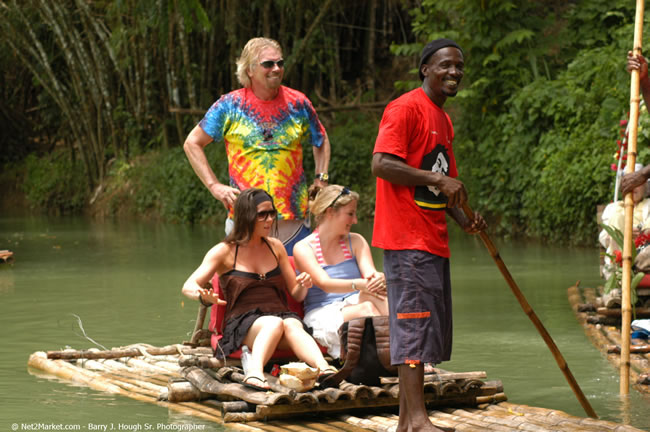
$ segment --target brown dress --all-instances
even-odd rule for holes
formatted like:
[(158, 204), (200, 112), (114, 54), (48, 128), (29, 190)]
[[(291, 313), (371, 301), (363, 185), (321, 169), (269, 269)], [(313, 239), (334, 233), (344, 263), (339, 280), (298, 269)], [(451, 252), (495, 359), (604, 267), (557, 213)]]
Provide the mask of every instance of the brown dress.
[(235, 257), (232, 269), (219, 277), (219, 282), (224, 298), (227, 302), (224, 320), (223, 336), (215, 353), (216, 357), (225, 357), (238, 349), (242, 344), (251, 326), (258, 317), (270, 315), (284, 318), (296, 318), (302, 322), (297, 313), (289, 311), (286, 283), (280, 268), (278, 259), (267, 240), (263, 238), (278, 263), (274, 269), (264, 274), (241, 271), (236, 269), (238, 246), (236, 246)]

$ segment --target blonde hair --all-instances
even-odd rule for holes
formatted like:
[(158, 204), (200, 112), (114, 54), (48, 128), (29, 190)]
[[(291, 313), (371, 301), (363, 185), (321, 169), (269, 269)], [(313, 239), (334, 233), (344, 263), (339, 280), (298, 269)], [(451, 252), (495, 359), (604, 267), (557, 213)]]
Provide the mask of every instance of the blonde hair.
[(248, 88), (251, 86), (251, 81), (247, 72), (257, 67), (257, 63), (261, 52), (266, 48), (275, 48), (282, 56), (282, 50), (280, 44), (274, 40), (269, 38), (258, 37), (249, 40), (244, 47), (240, 56), (236, 61), (237, 68), (236, 75), (240, 83), (243, 87)]
[(359, 197), (358, 193), (350, 190), (348, 194), (342, 193), (345, 187), (340, 185), (329, 185), (319, 191), (314, 200), (310, 202), (310, 212), (314, 217), (317, 225), (321, 222), (328, 208), (332, 207), (334, 203), (334, 209), (337, 209), (348, 204), (353, 201), (358, 201)]

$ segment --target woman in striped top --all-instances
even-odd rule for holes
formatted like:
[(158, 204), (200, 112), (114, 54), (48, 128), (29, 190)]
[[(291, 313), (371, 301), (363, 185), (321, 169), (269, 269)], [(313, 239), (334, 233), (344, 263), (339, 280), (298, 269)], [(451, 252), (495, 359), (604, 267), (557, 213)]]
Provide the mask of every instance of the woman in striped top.
[(294, 259), (297, 270), (311, 274), (313, 285), (308, 291), (304, 300), (305, 324), (312, 328), (314, 338), (323, 346), (327, 347), (329, 354), (336, 359), (340, 358), (340, 340), (337, 332), (341, 324), (355, 318), (388, 314), (385, 275), (376, 270), (368, 243), (360, 234), (350, 232), (351, 228), (357, 221), (356, 213), (359, 194), (339, 185), (330, 185), (321, 190), (310, 205), (310, 209), (315, 218), (317, 226), (313, 233), (296, 244), (294, 248)]

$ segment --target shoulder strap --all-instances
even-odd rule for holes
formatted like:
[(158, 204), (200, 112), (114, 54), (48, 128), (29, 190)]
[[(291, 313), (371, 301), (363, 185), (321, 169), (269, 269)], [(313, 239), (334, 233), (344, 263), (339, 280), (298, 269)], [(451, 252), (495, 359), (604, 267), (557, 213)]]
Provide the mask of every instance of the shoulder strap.
[(367, 321), (371, 322), (374, 333), (377, 356), (379, 362), (386, 372), (393, 375), (397, 375), (397, 367), (391, 365), (390, 354), (389, 320), (388, 316), (376, 316), (353, 319), (343, 324), (339, 329), (339, 336), (342, 343), (341, 358), (344, 362), (343, 366), (337, 373), (326, 378), (320, 383), (323, 388), (334, 386), (338, 386), (341, 381), (347, 378), (358, 365), (361, 357), (361, 350)]
[(395, 374), (397, 373), (397, 367), (392, 365), (391, 366), (390, 349), (389, 316), (375, 316), (371, 318), (374, 329), (377, 352), (377, 356), (382, 366), (389, 372)]
[(319, 233), (316, 229), (316, 231), (314, 231), (313, 248), (317, 261), (319, 265), (324, 266), (326, 265), (324, 259), (321, 246)]
[[(313, 248), (317, 261), (319, 265), (324, 266), (326, 265), (322, 252), (321, 244), (319, 235), (318, 230), (314, 232)], [(339, 239), (339, 244), (341, 248), (342, 252), (344, 256), (344, 260), (348, 260), (353, 258), (352, 252), (351, 237), (352, 236), (348, 235), (348, 239), (350, 246), (349, 248), (344, 239), (344, 238)]]
[(279, 259), (277, 257), (270, 244), (267, 240), (266, 238), (262, 237), (262, 239), (266, 244), (270, 250), (276, 260), (276, 263), (280, 264), (279, 263)]
[(348, 234), (349, 249), (343, 238), (342, 237), (339, 241), (345, 260), (348, 260), (353, 258), (352, 251), (351, 236), (352, 235)]

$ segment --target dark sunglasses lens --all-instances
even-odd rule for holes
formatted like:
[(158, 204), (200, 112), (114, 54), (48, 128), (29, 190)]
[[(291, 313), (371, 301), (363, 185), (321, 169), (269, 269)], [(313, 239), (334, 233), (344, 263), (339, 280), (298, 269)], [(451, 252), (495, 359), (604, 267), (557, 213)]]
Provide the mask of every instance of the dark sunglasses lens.
[(274, 68), (272, 67), (277, 64), (278, 67), (281, 68), (284, 66), (284, 60), (275, 61), (269, 60), (259, 63), (265, 68), (268, 69)]
[(258, 219), (261, 220), (267, 220), (269, 217), (274, 220), (277, 215), (277, 211), (275, 210), (269, 210), (265, 211), (262, 211), (257, 213)]

